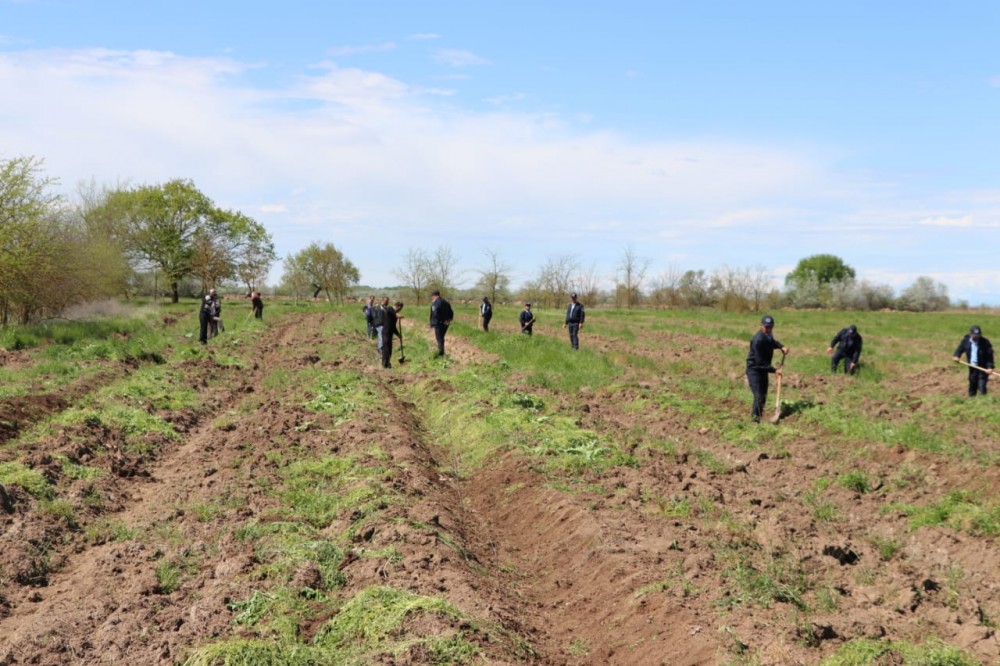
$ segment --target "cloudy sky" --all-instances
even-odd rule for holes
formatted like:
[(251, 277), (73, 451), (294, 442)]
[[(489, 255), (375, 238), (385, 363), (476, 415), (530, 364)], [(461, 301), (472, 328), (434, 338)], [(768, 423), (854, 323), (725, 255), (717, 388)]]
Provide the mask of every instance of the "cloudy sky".
[(1000, 3), (990, 0), (944, 3), (913, 0), (811, 2), (526, 0), (386, 1), (0, 0), (0, 160), (28, 154), (44, 160), (45, 171), (71, 199), (80, 182), (148, 184), (189, 178), (221, 207), (239, 209), (268, 227), (283, 257), (315, 241), (335, 243), (359, 268), (365, 285), (389, 285), (408, 250), (450, 247), (471, 285), (493, 251), (512, 268), (515, 285), (532, 277), (547, 259), (572, 255), (585, 270), (611, 279), (626, 247), (649, 262), (650, 277), (669, 270), (764, 267), (780, 282), (801, 258), (822, 252), (840, 255), (862, 278), (901, 289), (923, 274), (946, 284), (953, 299), (1000, 305)]

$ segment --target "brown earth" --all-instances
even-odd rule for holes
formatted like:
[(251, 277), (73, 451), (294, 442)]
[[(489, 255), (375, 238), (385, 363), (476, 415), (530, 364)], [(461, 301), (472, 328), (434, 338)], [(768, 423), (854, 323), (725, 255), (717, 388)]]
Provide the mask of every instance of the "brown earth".
[[(332, 339), (319, 331), (335, 314), (317, 314), (271, 324), (251, 345), (249, 369), (226, 365), (212, 355), (182, 363), (184, 381), (202, 394), (202, 408), (163, 414), (182, 435), (181, 441), (150, 441), (154, 455), (141, 459), (123, 448), (121, 434), (99, 424), (60, 431), (30, 452), (30, 464), (56, 481), (91, 525), (102, 519), (173, 533), (157, 542), (113, 539), (97, 530), (68, 529), (63, 518), (37, 510), (37, 501), (13, 485), (0, 496), (0, 664), (174, 664), (212, 637), (238, 635), (229, 603), (253, 592), (254, 547), (232, 534), (251, 519), (266, 520), (275, 500), (253, 480), (279, 479), (276, 457), (318, 452), (364, 456), (378, 440), (388, 458), (386, 480), (407, 499), (354, 538), (356, 551), (394, 546), (402, 556), (395, 564), (354, 555), (345, 560), (343, 598), (374, 584), (440, 597), (503, 630), (477, 636), (483, 663), (679, 665), (714, 664), (816, 664), (847, 640), (865, 637), (919, 642), (931, 635), (968, 650), (985, 664), (1000, 664), (1000, 640), (991, 626), (1000, 616), (1000, 556), (996, 540), (939, 527), (910, 530), (902, 513), (884, 511), (885, 497), (831, 486), (826, 496), (841, 518), (819, 522), (808, 509), (817, 481), (860, 466), (883, 484), (920, 469), (924, 484), (898, 484), (891, 501), (920, 504), (941, 488), (995, 489), (1000, 473), (968, 461), (873, 445), (865, 460), (846, 459), (824, 433), (803, 423), (782, 424), (796, 435), (789, 446), (753, 451), (728, 444), (687, 415), (669, 408), (628, 409), (637, 400), (679, 390), (676, 376), (649, 375), (568, 395), (551, 392), (544, 397), (583, 427), (633, 445), (637, 465), (591, 473), (569, 493), (546, 475), (539, 461), (515, 449), (470, 474), (457, 474), (401, 389), (431, 372), (412, 359), (405, 372), (381, 370), (362, 339)], [(262, 381), (267, 371), (307, 367), (360, 369), (385, 401), (394, 418), (336, 424)], [(0, 405), (0, 443), (84, 398), (93, 384), (60, 395), (10, 400)], [(666, 349), (710, 373), (714, 341), (660, 332), (628, 352), (659, 359)], [(924, 408), (920, 397), (945, 391), (946, 375), (914, 374), (910, 403), (864, 405), (872, 417), (903, 423)], [(101, 506), (87, 505), (88, 483), (63, 478), (57, 455), (108, 470), (98, 483)], [(779, 585), (766, 602), (742, 599), (735, 578), (765, 571)], [(154, 567), (170, 558), (195, 563), (178, 590), (159, 591)], [(455, 369), (483, 360), (483, 354), (454, 335), (448, 341), (449, 362)], [(976, 448), (996, 445), (972, 424), (954, 436)], [(797, 389), (846, 380), (842, 377), (797, 377), (790, 372), (786, 384)], [(602, 352), (621, 350), (622, 342), (587, 334), (584, 345)], [(817, 583), (805, 598), (779, 588), (803, 576)], [(207, 519), (191, 508), (246, 497)], [(747, 395), (714, 405), (741, 415), (747, 408)], [(385, 663), (434, 663), (415, 650)], [(358, 354), (333, 355), (331, 343), (356, 345)], [(691, 514), (671, 516), (670, 505), (688, 500)], [(896, 555), (880, 555), (878, 540), (898, 543)], [(420, 333), (408, 333), (407, 348), (430, 344)], [(406, 628), (416, 635), (443, 630), (431, 625)], [(346, 515), (328, 531), (341, 534), (351, 519)], [(299, 573), (305, 587), (319, 573), (305, 569)], [(249, 396), (257, 406), (249, 415), (240, 409)], [(436, 390), (445, 401), (451, 388), (442, 381)], [(0, 448), (0, 463), (12, 458), (13, 450)], [(673, 442), (671, 450), (650, 445), (653, 441)], [(306, 639), (319, 627), (299, 627)]]

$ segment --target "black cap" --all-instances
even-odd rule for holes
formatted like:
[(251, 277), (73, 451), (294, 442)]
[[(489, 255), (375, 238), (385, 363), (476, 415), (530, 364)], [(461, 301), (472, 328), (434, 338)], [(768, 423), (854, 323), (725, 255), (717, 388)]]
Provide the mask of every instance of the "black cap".
[(488, 297), (486, 296), (484, 296), (483, 299), (484, 302), (487, 302), (488, 301)]
[(439, 290), (435, 290), (431, 292), (432, 297), (433, 296), (440, 296), (440, 292)]
[(526, 307), (530, 307), (531, 305), (531, 303), (530, 302), (526, 302), (525, 305)]
[(981, 335), (981, 330), (979, 326), (975, 325), (971, 327), (970, 332), (973, 335)]
[(854, 326), (853, 324), (848, 327), (848, 331), (852, 333), (857, 332), (857, 328), (855, 324)]
[(574, 292), (570, 294), (570, 296), (572, 299), (576, 299), (577, 298), (577, 294)]
[(774, 319), (769, 315), (765, 315), (761, 320), (761, 324), (765, 326), (773, 326), (774, 324)]

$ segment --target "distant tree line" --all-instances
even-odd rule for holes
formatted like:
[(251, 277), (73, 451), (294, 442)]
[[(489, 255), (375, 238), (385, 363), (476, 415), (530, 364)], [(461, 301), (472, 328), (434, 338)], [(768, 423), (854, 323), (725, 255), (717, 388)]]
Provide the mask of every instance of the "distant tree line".
[(913, 311), (937, 311), (952, 307), (945, 285), (925, 276), (920, 277), (897, 296), (891, 286), (857, 279), (855, 270), (834, 255), (823, 254), (806, 257), (785, 277), (784, 289), (777, 287), (773, 275), (763, 266), (736, 268), (724, 265), (711, 272), (703, 270), (679, 270), (671, 266), (658, 275), (649, 275), (650, 260), (639, 256), (630, 246), (624, 248), (610, 280), (611, 289), (601, 288), (605, 281), (594, 267), (584, 268), (575, 256), (563, 254), (549, 257), (516, 290), (512, 288), (513, 270), (496, 251), (487, 250), (478, 268), (473, 271), (478, 277), (471, 288), (463, 288), (458, 284), (463, 274), (456, 268), (457, 260), (450, 247), (442, 246), (431, 252), (411, 248), (394, 274), (401, 281), (397, 288), (419, 305), (433, 289), (439, 289), (456, 299), (474, 301), (486, 296), (495, 302), (531, 302), (542, 307), (555, 307), (565, 302), (569, 293), (574, 292), (587, 304), (619, 307), (680, 308), (709, 307), (727, 311), (758, 311), (780, 307), (862, 310), (895, 309)]
[(57, 182), (42, 175), (42, 162), (32, 156), (0, 160), (0, 324), (25, 323), (58, 315), (68, 306), (114, 297), (130, 298), (153, 283), (152, 292), (158, 292), (159, 280), (177, 303), (184, 283), (193, 283), (199, 292), (225, 284), (239, 284), (251, 291), (263, 283), (276, 256), (270, 235), (260, 223), (240, 212), (219, 208), (189, 180), (173, 180), (161, 185), (103, 187), (81, 186), (79, 203), (70, 203), (52, 191)]

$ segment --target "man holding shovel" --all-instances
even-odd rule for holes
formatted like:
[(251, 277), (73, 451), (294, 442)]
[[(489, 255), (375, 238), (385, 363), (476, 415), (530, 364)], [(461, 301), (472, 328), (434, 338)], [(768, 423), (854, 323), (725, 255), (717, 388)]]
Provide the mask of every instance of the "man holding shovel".
[(746, 360), (746, 374), (750, 390), (753, 395), (752, 418), (753, 422), (759, 423), (767, 396), (770, 373), (777, 373), (780, 383), (781, 367), (775, 368), (772, 364), (774, 350), (780, 349), (783, 355), (789, 354), (789, 349), (776, 340), (773, 336), (774, 319), (767, 315), (762, 318), (760, 329), (751, 340), (748, 354)]
[[(402, 334), (399, 325), (399, 312), (403, 307), (402, 301), (397, 301), (393, 307), (386, 307), (383, 313), (381, 334), (382, 338), (381, 356), (383, 368), (391, 368), (393, 340), (394, 335), (400, 338), (402, 345)], [(403, 362), (403, 356), (399, 361)]]
[[(986, 395), (988, 379), (994, 370), (994, 358), (992, 346), (989, 340), (982, 335), (980, 327), (975, 325), (970, 328), (970, 333), (965, 335), (953, 355), (953, 361), (964, 364), (969, 366), (969, 378), (968, 395), (974, 398), (977, 394)], [(961, 362), (961, 357), (964, 353), (967, 357), (968, 363)]]

